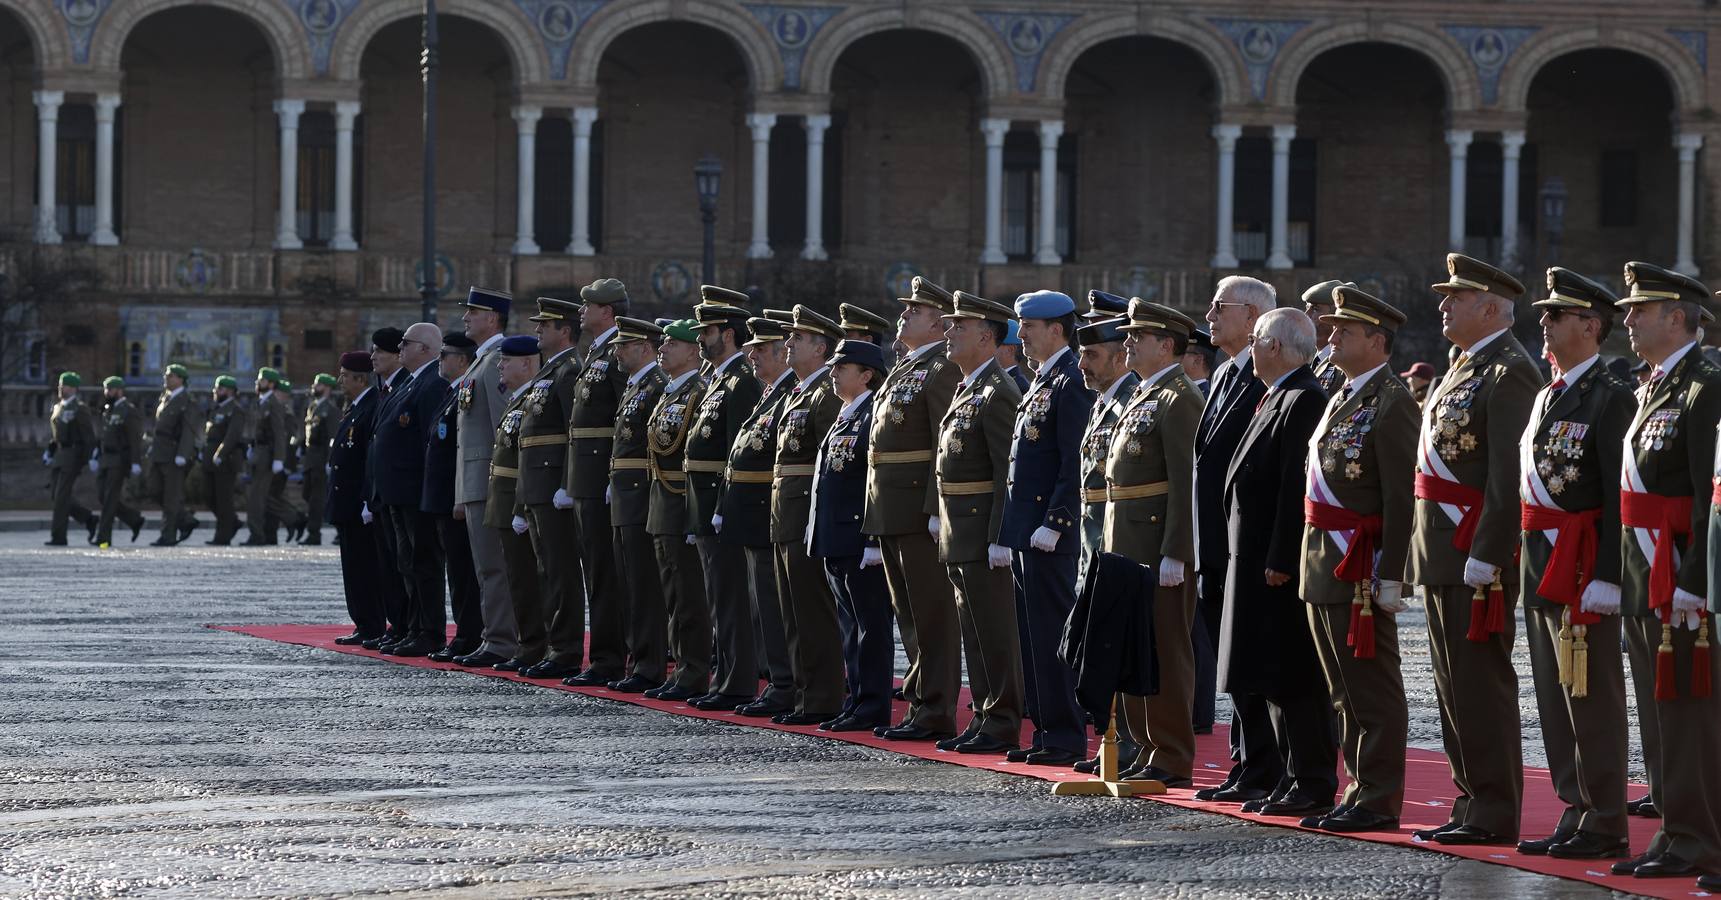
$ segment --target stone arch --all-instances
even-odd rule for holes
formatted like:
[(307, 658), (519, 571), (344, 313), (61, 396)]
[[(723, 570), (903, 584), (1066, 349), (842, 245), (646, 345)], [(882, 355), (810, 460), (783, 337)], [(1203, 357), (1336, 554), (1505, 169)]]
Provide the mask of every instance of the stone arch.
[(571, 53), (570, 78), (576, 90), (596, 90), (599, 69), (604, 53), (612, 41), (622, 33), (642, 25), (670, 21), (693, 22), (716, 30), (731, 40), (747, 66), (750, 87), (756, 94), (777, 90), (784, 79), (779, 56), (762, 23), (736, 8), (708, 0), (641, 0), (607, 7), (586, 23), (575, 40)]
[(250, 2), (246, 0), (134, 0), (114, 4), (97, 23), (90, 54), (90, 66), (98, 71), (119, 72), (122, 51), (131, 32), (138, 23), (155, 13), (174, 8), (194, 5), (231, 11), (247, 19), (262, 32), (274, 55), (277, 77), (282, 81), (310, 78), (311, 70), (307, 45), (301, 25), (286, 5)]
[[(510, 3), (501, 3), (494, 0), (443, 0), (438, 6), (438, 13), (472, 20), (489, 28), (498, 38), (508, 52), (516, 84), (535, 84), (546, 80), (548, 65), (542, 43), (532, 24)], [(366, 47), (381, 29), (398, 21), (421, 15), (423, 6), (419, 0), (388, 0), (380, 3), (361, 5), (337, 32), (330, 62), (330, 76), (341, 81), (357, 81), (360, 76), (360, 68)]]
[(820, 95), (829, 93), (835, 66), (842, 53), (857, 40), (874, 33), (897, 29), (923, 30), (953, 39), (967, 50), (981, 76), (983, 97), (989, 100), (1002, 99), (1014, 93), (1013, 65), (1009, 55), (989, 26), (971, 15), (926, 7), (916, 8), (893, 7), (866, 9), (840, 15), (827, 24), (808, 46), (803, 81), (809, 94)]
[(33, 57), (38, 71), (66, 66), (68, 59), (68, 52), (64, 39), (66, 32), (63, 22), (59, 22), (51, 11), (51, 6), (26, 0), (0, 0), (0, 9), (13, 15), (19, 20), (31, 43)]
[(1118, 38), (1140, 36), (1167, 39), (1189, 48), (1206, 61), (1210, 73), (1219, 87), (1218, 105), (1224, 107), (1249, 103), (1248, 80), (1230, 43), (1211, 29), (1183, 17), (1171, 16), (1154, 16), (1145, 22), (1132, 12), (1092, 18), (1058, 35), (1041, 63), (1043, 82), (1042, 95), (1048, 102), (1062, 102), (1067, 78), (1082, 55), (1099, 44)]
[(1678, 111), (1686, 114), (1706, 107), (1704, 74), (1686, 48), (1668, 35), (1625, 29), (1604, 29), (1588, 26), (1536, 35), (1519, 48), (1509, 61), (1501, 77), (1498, 102), (1502, 109), (1518, 112), (1526, 111), (1531, 84), (1545, 65), (1568, 53), (1586, 49), (1619, 49), (1636, 53), (1654, 62), (1667, 78)]
[(1319, 26), (1299, 36), (1281, 54), (1270, 77), (1267, 95), (1270, 106), (1287, 109), (1295, 107), (1298, 84), (1309, 64), (1326, 51), (1350, 44), (1371, 42), (1391, 44), (1416, 51), (1429, 60), (1440, 74), (1447, 91), (1447, 111), (1454, 112), (1475, 110), (1480, 104), (1480, 91), (1474, 67), (1454, 42), (1435, 31), (1403, 24), (1367, 21)]

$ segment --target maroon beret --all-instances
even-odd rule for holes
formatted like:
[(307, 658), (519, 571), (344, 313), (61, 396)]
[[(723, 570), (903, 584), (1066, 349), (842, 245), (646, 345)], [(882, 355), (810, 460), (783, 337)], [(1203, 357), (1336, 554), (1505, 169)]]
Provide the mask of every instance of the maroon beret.
[(370, 355), (366, 350), (347, 351), (341, 355), (339, 367), (348, 371), (369, 373), (373, 371), (372, 361)]

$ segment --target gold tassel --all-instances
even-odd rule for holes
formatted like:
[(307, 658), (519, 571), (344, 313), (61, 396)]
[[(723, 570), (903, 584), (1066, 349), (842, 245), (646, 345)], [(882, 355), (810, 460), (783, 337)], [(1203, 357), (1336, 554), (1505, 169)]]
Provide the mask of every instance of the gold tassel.
[(1557, 642), (1557, 664), (1559, 683), (1565, 685), (1573, 685), (1573, 632), (1570, 606), (1562, 607), (1562, 619)]
[(1571, 658), (1572, 674), (1570, 694), (1572, 698), (1583, 698), (1587, 696), (1587, 652), (1587, 625), (1577, 625), (1572, 627), (1573, 639)]

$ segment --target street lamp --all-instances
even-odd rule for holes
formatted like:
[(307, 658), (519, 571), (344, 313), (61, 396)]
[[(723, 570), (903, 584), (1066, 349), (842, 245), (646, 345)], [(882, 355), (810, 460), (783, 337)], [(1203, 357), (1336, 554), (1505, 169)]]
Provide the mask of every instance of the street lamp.
[(713, 155), (705, 155), (698, 160), (694, 168), (696, 186), (703, 228), (702, 283), (709, 284), (715, 283), (715, 228), (717, 203), (722, 171), (721, 161)]
[(421, 69), (423, 84), (422, 128), (423, 132), (423, 189), (422, 244), (421, 321), (435, 322), (439, 289), (435, 243), (435, 183), (436, 150), (435, 141), (436, 118), (435, 114), (438, 53), (438, 19), (435, 0), (425, 0), (423, 8)]
[(1556, 176), (1550, 176), (1544, 182), (1539, 194), (1540, 209), (1543, 225), (1547, 240), (1547, 263), (1551, 265), (1558, 261), (1568, 194), (1562, 179)]

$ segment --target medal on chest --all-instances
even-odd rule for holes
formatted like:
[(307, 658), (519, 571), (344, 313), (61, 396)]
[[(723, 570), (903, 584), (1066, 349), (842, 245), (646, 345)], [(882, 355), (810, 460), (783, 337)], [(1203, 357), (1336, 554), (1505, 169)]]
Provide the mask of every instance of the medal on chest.
[(826, 449), (826, 460), (831, 470), (835, 472), (843, 472), (846, 466), (855, 458), (858, 435), (840, 435), (832, 438)]
[(470, 411), (474, 398), (474, 389), (472, 379), (467, 379), (462, 381), (459, 391), (458, 400), (459, 406), (462, 412)]
[(520, 429), (521, 422), (524, 416), (524, 410), (514, 409), (505, 414), (501, 421), (499, 430), (503, 446), (510, 448), (514, 447), (516, 443), (516, 437)]
[(1682, 412), (1681, 408), (1660, 409), (1650, 415), (1639, 430), (1637, 438), (1639, 449), (1661, 451), (1670, 446), (1678, 434), (1680, 417)]

